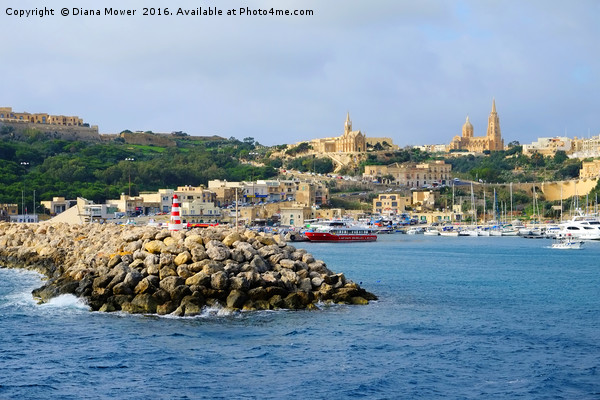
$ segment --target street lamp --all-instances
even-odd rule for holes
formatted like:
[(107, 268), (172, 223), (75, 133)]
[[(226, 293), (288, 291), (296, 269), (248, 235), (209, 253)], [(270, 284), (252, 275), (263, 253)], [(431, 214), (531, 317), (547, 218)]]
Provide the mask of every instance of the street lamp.
[[(129, 164), (128, 172), (129, 178), (129, 196), (131, 199), (131, 165)], [(128, 157), (124, 160), (130, 162), (135, 161), (135, 159), (130, 157)]]
[(22, 209), (21, 209), (23, 217), (23, 221), (25, 221), (25, 208), (24, 203), (25, 205), (24, 199), (25, 183), (25, 179), (27, 171), (27, 167), (31, 164), (28, 162), (20, 162), (20, 166), (21, 164), (24, 168), (25, 172), (23, 177), (23, 181), (22, 200)]

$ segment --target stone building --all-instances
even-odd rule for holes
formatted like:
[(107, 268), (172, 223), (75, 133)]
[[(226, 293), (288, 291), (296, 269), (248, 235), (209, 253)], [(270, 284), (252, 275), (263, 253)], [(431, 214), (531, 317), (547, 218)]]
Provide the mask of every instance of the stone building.
[(314, 151), (318, 153), (336, 153), (340, 152), (344, 153), (353, 152), (362, 152), (366, 151), (366, 139), (364, 134), (362, 134), (360, 130), (354, 131), (352, 129), (352, 121), (351, 121), (348, 112), (344, 127), (344, 133), (339, 137), (316, 139), (309, 141)]
[(18, 215), (18, 205), (16, 204), (0, 204), (0, 221), (8, 221), (10, 218)]
[(572, 152), (569, 157), (572, 158), (578, 158), (580, 159), (594, 157), (600, 157), (600, 135), (589, 138), (581, 138), (575, 137), (572, 141)]
[(377, 198), (373, 199), (373, 213), (383, 215), (391, 216), (400, 214), (404, 212), (411, 204), (411, 198), (407, 196), (401, 196), (395, 193), (391, 193), (387, 194), (379, 194)]
[(11, 107), (0, 107), (0, 121), (15, 122), (26, 122), (38, 124), (63, 125), (64, 126), (83, 126), (84, 124), (83, 120), (76, 116), (51, 115), (44, 113), (37, 113), (33, 114), (26, 112), (14, 112)]
[(582, 167), (580, 170), (579, 177), (580, 179), (589, 178), (596, 178), (600, 177), (600, 160), (594, 160), (587, 162), (582, 162)]
[(392, 182), (398, 185), (410, 187), (422, 187), (426, 185), (445, 184), (451, 179), (451, 170), (452, 166), (440, 160), (421, 163), (395, 163), (388, 165), (367, 165), (363, 174), (363, 179), (370, 180), (385, 180), (388, 175), (393, 178)]
[(572, 146), (572, 142), (570, 138), (564, 137), (548, 137), (544, 138), (538, 138), (537, 142), (533, 142), (530, 144), (524, 144), (522, 147), (522, 154), (531, 156), (534, 153), (538, 153), (545, 156), (554, 156), (557, 151), (564, 151), (568, 153), (571, 152)]
[(495, 100), (493, 100), (492, 109), (488, 119), (487, 136), (479, 137), (474, 137), (474, 129), (467, 116), (466, 121), (462, 129), (462, 136), (455, 136), (448, 147), (448, 150), (465, 150), (475, 152), (493, 151), (504, 150), (504, 142), (501, 136), (500, 124), (498, 115), (496, 111)]

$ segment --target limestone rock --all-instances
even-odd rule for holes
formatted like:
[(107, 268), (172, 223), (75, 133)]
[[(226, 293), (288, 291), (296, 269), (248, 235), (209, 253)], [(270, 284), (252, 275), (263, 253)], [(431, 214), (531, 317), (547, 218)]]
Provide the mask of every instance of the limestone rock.
[(186, 279), (185, 284), (189, 286), (196, 285), (208, 286), (211, 282), (211, 276), (201, 271), (190, 277)]
[(226, 246), (231, 247), (233, 247), (233, 244), (238, 241), (242, 241), (243, 239), (241, 235), (237, 232), (234, 231), (228, 235), (224, 238), (222, 243)]
[(232, 290), (227, 298), (227, 299), (226, 303), (228, 308), (237, 309), (241, 309), (246, 301), (247, 301), (248, 297), (243, 291), (237, 290)]
[(214, 260), (218, 261), (222, 261), (226, 259), (230, 256), (230, 249), (220, 242), (215, 240), (212, 240), (207, 243), (206, 248), (206, 252), (209, 257)]
[(162, 279), (160, 281), (160, 288), (164, 290), (169, 293), (173, 292), (177, 286), (179, 286), (185, 284), (185, 280), (178, 276), (169, 276)]
[(186, 264), (192, 261), (192, 257), (190, 253), (187, 251), (181, 253), (175, 257), (174, 262), (176, 266), (179, 266), (183, 264)]
[(157, 305), (156, 299), (151, 295), (147, 293), (142, 293), (135, 296), (133, 300), (128, 303), (124, 303), (122, 306), (122, 310), (126, 312), (133, 313), (156, 313)]
[(219, 290), (223, 290), (227, 289), (229, 282), (227, 275), (224, 271), (219, 271), (211, 275), (211, 287), (214, 289)]
[(149, 242), (144, 245), (144, 249), (148, 252), (152, 254), (160, 254), (165, 246), (164, 243), (158, 240), (154, 240)]

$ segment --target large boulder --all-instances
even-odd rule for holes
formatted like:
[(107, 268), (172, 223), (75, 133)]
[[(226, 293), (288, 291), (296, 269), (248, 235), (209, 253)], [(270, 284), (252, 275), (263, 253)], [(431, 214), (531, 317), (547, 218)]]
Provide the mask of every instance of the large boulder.
[(213, 260), (222, 261), (230, 257), (231, 252), (230, 249), (221, 242), (214, 240), (212, 240), (207, 243), (206, 248), (206, 252), (209, 257)]
[(248, 297), (246, 293), (242, 291), (238, 290), (232, 290), (227, 298), (227, 299), (226, 303), (228, 308), (235, 309), (241, 309), (246, 301), (248, 300)]
[(211, 275), (211, 286), (213, 289), (220, 290), (226, 290), (229, 284), (229, 280), (227, 274), (223, 271), (219, 271)]
[(235, 242), (244, 240), (244, 239), (239, 233), (234, 231), (226, 236), (223, 240), (222, 242), (225, 246), (232, 247)]
[(211, 282), (211, 276), (206, 274), (202, 271), (201, 271), (190, 277), (186, 279), (185, 284), (190, 286), (195, 285), (209, 286)]
[(156, 313), (157, 307), (157, 302), (155, 298), (151, 295), (147, 293), (142, 293), (135, 296), (131, 302), (122, 304), (121, 309), (126, 312), (133, 313)]
[(189, 263), (192, 261), (192, 257), (190, 253), (191, 252), (185, 251), (176, 256), (174, 260), (175, 265), (178, 266)]
[(144, 245), (144, 249), (148, 252), (152, 254), (160, 254), (162, 250), (165, 246), (163, 242), (158, 240), (154, 240), (149, 242)]
[(160, 288), (164, 290), (169, 293), (173, 292), (177, 286), (184, 285), (186, 281), (182, 278), (178, 276), (169, 276), (160, 280)]

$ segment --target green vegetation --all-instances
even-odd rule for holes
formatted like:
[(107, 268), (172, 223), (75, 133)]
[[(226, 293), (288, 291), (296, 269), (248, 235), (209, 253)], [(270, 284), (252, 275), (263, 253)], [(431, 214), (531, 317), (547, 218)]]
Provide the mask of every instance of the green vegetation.
[(312, 149), (312, 146), (307, 142), (303, 142), (298, 145), (290, 148), (285, 152), (286, 155), (295, 156), (300, 153), (304, 153)]
[(286, 161), (286, 168), (291, 169), (297, 170), (301, 172), (312, 172), (316, 173), (325, 174), (332, 172), (334, 170), (334, 166), (333, 161), (329, 158), (317, 158), (309, 156), (307, 157), (296, 158)]
[(8, 130), (3, 130), (5, 136), (0, 136), (0, 203), (15, 203), (21, 205), (23, 194), (25, 203), (31, 212), (34, 189), (37, 202), (59, 196), (72, 199), (79, 196), (98, 202), (118, 197), (122, 193), (128, 193), (130, 178), (132, 196), (142, 191), (152, 191), (162, 188), (173, 188), (184, 185), (206, 185), (211, 179), (243, 180), (252, 179), (270, 179), (278, 174), (272, 166), (258, 167), (239, 161), (255, 149), (256, 143), (248, 137), (244, 141), (232, 140), (191, 140), (187, 137), (177, 138), (177, 147), (144, 146), (125, 144), (120, 141), (102, 144), (47, 139), (46, 135), (33, 132), (27, 135), (26, 141), (16, 141), (8, 137)]
[(372, 204), (358, 201), (351, 201), (347, 200), (337, 197), (331, 197), (329, 203), (329, 208), (343, 208), (349, 210), (357, 210), (359, 209), (365, 211), (372, 211)]
[(451, 164), (453, 173), (469, 179), (480, 180), (491, 183), (520, 182), (537, 182), (555, 180), (566, 180), (578, 177), (581, 166), (581, 161), (577, 159), (569, 159), (564, 151), (558, 151), (554, 157), (545, 157), (538, 153), (534, 153), (530, 157), (523, 154), (521, 146), (516, 146), (508, 150), (492, 152), (488, 155), (476, 156), (470, 155), (446, 159), (446, 162)]
[(367, 159), (361, 162), (359, 170), (361, 174), (364, 172), (366, 165), (387, 165), (395, 163), (416, 162), (421, 162), (433, 159), (430, 153), (421, 151), (420, 149), (410, 148), (408, 149), (404, 149), (392, 152), (377, 153), (377, 154), (372, 153), (368, 154)]

